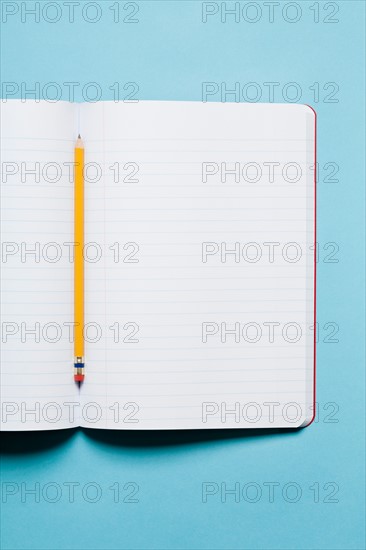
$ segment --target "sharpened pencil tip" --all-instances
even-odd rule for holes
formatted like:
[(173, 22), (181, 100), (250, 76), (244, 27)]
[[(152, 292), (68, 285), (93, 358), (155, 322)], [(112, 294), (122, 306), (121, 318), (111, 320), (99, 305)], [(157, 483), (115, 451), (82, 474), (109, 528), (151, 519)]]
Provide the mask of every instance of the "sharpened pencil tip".
[(78, 149), (84, 149), (83, 141), (82, 140), (80, 134), (79, 134), (75, 144), (75, 148)]

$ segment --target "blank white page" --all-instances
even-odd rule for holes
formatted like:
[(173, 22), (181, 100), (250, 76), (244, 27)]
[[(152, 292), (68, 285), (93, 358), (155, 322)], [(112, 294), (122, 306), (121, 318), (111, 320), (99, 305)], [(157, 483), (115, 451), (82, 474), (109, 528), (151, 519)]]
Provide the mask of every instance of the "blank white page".
[(96, 403), (96, 409), (84, 425), (103, 428), (152, 429), (296, 427), (308, 424), (312, 417), (314, 377), (314, 160), (315, 114), (306, 105), (238, 104), (150, 101), (135, 103), (101, 103), (81, 106), (81, 123), (88, 162), (96, 161), (102, 171), (96, 182), (86, 184), (86, 241), (97, 243), (103, 253), (97, 262), (87, 264), (86, 321), (102, 328), (100, 335), (86, 345), (87, 376), (83, 388), (83, 401)]
[(72, 164), (77, 122), (76, 109), (73, 104), (62, 102), (55, 103), (12, 100), (1, 104), (2, 163), (1, 202), (2, 255), (1, 260), (2, 282), (2, 366), (1, 374), (2, 430), (28, 430), (65, 428), (78, 425), (78, 390), (73, 380), (73, 348), (69, 322), (73, 323), (73, 267), (67, 243), (73, 243), (73, 173)]

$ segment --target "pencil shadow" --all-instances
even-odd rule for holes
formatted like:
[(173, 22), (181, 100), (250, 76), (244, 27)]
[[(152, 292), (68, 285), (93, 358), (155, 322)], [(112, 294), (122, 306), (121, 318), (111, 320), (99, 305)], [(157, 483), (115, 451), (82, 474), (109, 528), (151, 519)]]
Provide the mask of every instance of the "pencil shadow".
[(29, 455), (47, 451), (62, 445), (68, 441), (77, 431), (77, 429), (64, 429), (59, 430), (16, 432), (2, 432), (0, 435), (0, 455)]
[(97, 430), (82, 428), (83, 432), (91, 439), (104, 445), (115, 447), (149, 449), (168, 447), (175, 447), (227, 440), (244, 440), (283, 435), (294, 436), (302, 431), (298, 429), (229, 429), (183, 430), (166, 430), (162, 431), (142, 430)]

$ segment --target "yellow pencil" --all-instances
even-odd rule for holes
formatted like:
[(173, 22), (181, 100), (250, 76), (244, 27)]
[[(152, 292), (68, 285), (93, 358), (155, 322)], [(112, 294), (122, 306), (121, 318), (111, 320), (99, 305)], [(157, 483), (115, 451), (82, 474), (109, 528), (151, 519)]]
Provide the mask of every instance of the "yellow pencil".
[(74, 367), (74, 380), (81, 383), (84, 379), (84, 338), (83, 334), (84, 326), (84, 259), (83, 255), (84, 243), (84, 146), (79, 134), (75, 145), (74, 158), (75, 163), (74, 180), (74, 240), (75, 244), (74, 267), (74, 332), (74, 354), (75, 358)]

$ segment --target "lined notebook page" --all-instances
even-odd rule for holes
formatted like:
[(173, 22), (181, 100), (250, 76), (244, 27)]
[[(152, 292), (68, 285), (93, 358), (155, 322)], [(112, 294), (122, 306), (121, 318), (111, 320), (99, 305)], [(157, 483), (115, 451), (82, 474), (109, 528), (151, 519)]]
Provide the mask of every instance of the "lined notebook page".
[(87, 375), (83, 390), (84, 403), (96, 402), (95, 414), (83, 422), (87, 427), (140, 429), (297, 427), (308, 423), (312, 416), (313, 396), (314, 246), (314, 114), (308, 107), (297, 105), (260, 105), (171, 102), (105, 103), (81, 106), (81, 123), (86, 146), (86, 161), (99, 163), (102, 174), (86, 184), (86, 241), (97, 243), (102, 257), (87, 265), (86, 322), (100, 328), (100, 334), (86, 344)]
[(77, 389), (72, 376), (73, 351), (68, 324), (73, 322), (73, 266), (69, 259), (69, 248), (64, 244), (73, 242), (73, 198), (72, 167), (70, 179), (70, 165), (73, 161), (73, 150), (75, 139), (75, 106), (69, 103), (61, 102), (54, 104), (43, 102), (13, 100), (1, 103), (2, 165), (1, 202), (2, 256), (1, 260), (2, 282), (2, 355), (1, 388), (2, 411), (1, 430), (29, 430), (63, 428), (78, 424), (77, 414), (73, 423), (69, 408), (63, 403), (78, 401)]

